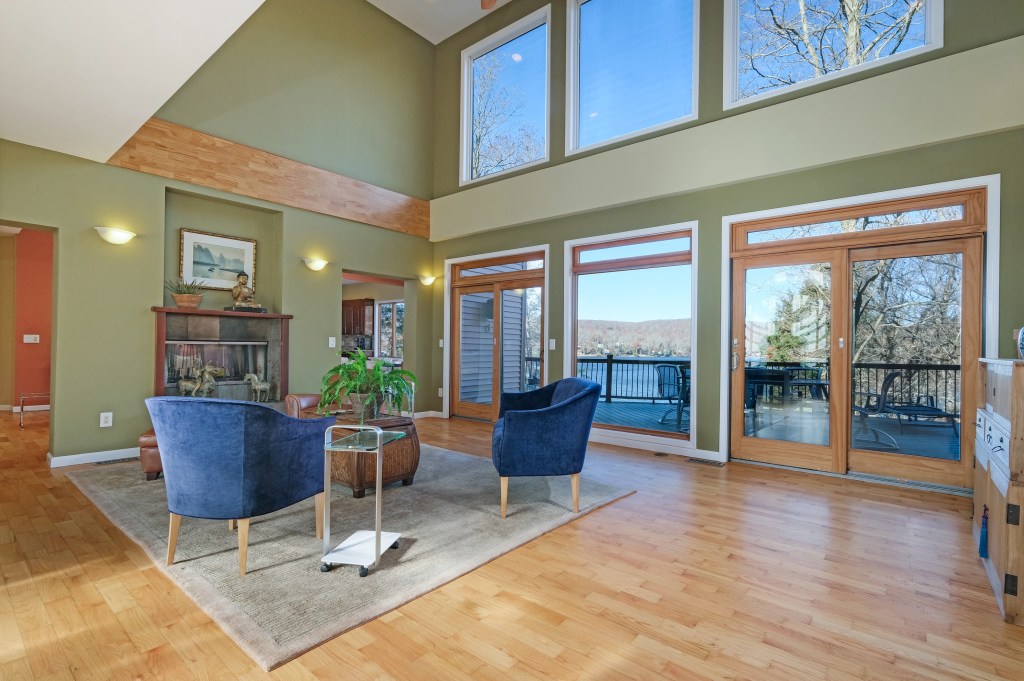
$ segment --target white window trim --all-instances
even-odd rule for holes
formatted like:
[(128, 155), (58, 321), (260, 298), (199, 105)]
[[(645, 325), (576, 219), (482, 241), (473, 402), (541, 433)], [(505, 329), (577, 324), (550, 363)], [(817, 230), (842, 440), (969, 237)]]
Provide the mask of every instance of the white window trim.
[[(461, 54), (460, 117), (460, 157), (459, 182), (460, 186), (468, 185), (548, 162), (550, 158), (551, 58), (551, 38), (550, 5), (547, 5), (486, 38), (463, 50)], [(471, 178), (471, 163), (472, 151), (470, 147), (472, 126), (472, 106), (473, 60), (536, 28), (547, 24), (545, 56), (545, 92), (544, 123), (545, 149), (543, 157), (525, 164), (476, 178)]]
[[(452, 269), (453, 265), (480, 260), (530, 253), (543, 252), (545, 265), (544, 269), (543, 300), (543, 327), (548, 345), (545, 348), (545, 353), (553, 340), (549, 324), (549, 297), (551, 264), (549, 243), (533, 246), (452, 258), (444, 260), (444, 276), (443, 333), (440, 345), (443, 349), (442, 406), (442, 418), (449, 418), (451, 410), (451, 394), (450, 390), (452, 361), (451, 354), (451, 333)], [(543, 362), (542, 385), (548, 384), (549, 362)]]
[(381, 357), (380, 346), (380, 332), (379, 328), (380, 312), (379, 310), (381, 305), (401, 303), (404, 305), (404, 299), (394, 299), (392, 300), (385, 300), (375, 301), (374, 314), (375, 312), (375, 328), (376, 332), (374, 335), (374, 353), (375, 357)]
[(877, 67), (906, 59), (942, 48), (943, 44), (943, 32), (944, 0), (928, 0), (926, 7), (925, 44), (894, 55), (837, 71), (745, 98), (739, 98), (738, 83), (739, 0), (725, 0), (724, 47), (723, 109), (728, 110), (763, 101), (788, 93), (800, 90), (873, 69)]
[(815, 211), (837, 209), (882, 201), (902, 199), (943, 192), (982, 188), (987, 189), (985, 248), (984, 260), (983, 357), (998, 357), (999, 313), (1000, 211), (1001, 175), (997, 174), (849, 197), (726, 216), (722, 217), (721, 342), (719, 441), (719, 460), (727, 461), (730, 454), (730, 376), (732, 304), (731, 238), (733, 223), (779, 217)]
[(691, 96), (691, 113), (687, 115), (612, 138), (593, 143), (579, 148), (579, 7), (588, 0), (567, 0), (566, 85), (566, 143), (565, 152), (567, 157), (580, 153), (607, 146), (696, 120), (698, 116), (699, 70), (700, 0), (693, 0), (693, 25), (694, 29), (692, 62), (693, 66)]
[(698, 221), (691, 221), (570, 240), (564, 243), (564, 284), (563, 373), (567, 376), (575, 375), (574, 366), (575, 349), (572, 345), (575, 310), (575, 292), (573, 284), (573, 248), (577, 246), (689, 230), (691, 234), (691, 356), (690, 432), (688, 441), (651, 434), (620, 431), (602, 428), (595, 424), (591, 430), (590, 441), (636, 448), (640, 449), (723, 461), (716, 452), (703, 451), (696, 448), (698, 404), (696, 398), (696, 388), (700, 366), (697, 356), (696, 330), (698, 326), (697, 288), (698, 284)]

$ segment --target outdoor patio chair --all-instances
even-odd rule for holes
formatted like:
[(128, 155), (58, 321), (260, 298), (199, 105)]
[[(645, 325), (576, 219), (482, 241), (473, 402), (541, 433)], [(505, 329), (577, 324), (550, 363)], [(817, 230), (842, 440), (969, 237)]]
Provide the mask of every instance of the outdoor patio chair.
[[(899, 449), (899, 444), (889, 433), (869, 425), (869, 417), (882, 415), (885, 411), (887, 400), (891, 392), (893, 384), (899, 376), (900, 372), (892, 372), (884, 378), (879, 393), (865, 392), (854, 393), (851, 405), (851, 410), (858, 415), (861, 428), (860, 432), (864, 434), (871, 433), (875, 446), (890, 449)], [(858, 398), (862, 400), (858, 405)]]
[(177, 397), (154, 397), (145, 399), (160, 446), (170, 519), (166, 564), (173, 565), (181, 517), (228, 520), (229, 529), (234, 529), (237, 522), (240, 576), (246, 573), (249, 520), (281, 509), (314, 496), (316, 536), (321, 538), (324, 497), (323, 433), (335, 421), (334, 417), (306, 419), (292, 418), (267, 405), (244, 401)]
[[(931, 419), (947, 419), (955, 435), (959, 436), (956, 413), (948, 412), (937, 406), (935, 395), (919, 395), (915, 403), (902, 403), (895, 400), (897, 380), (909, 380), (909, 372), (895, 371), (889, 374), (883, 382), (881, 405), (884, 413), (896, 415), (899, 431), (903, 432), (904, 418), (909, 423), (916, 423), (920, 418)], [(893, 380), (887, 387), (885, 383), (891, 376)]]
[(500, 477), (501, 507), (502, 519), (506, 516), (508, 486), (509, 477), (532, 476), (571, 476), (574, 513), (579, 511), (579, 475), (583, 465), (589, 436), (601, 390), (600, 383), (572, 377), (562, 379), (538, 389), (521, 393), (503, 393), (501, 397), (499, 419), (494, 425), (492, 436), (492, 460)]
[(654, 365), (658, 379), (658, 392), (660, 397), (667, 399), (671, 407), (660, 417), (659, 423), (664, 424), (671, 414), (675, 414), (676, 426), (677, 431), (681, 429), (683, 409), (689, 405), (689, 390), (688, 381), (684, 371), (679, 365), (662, 363)]

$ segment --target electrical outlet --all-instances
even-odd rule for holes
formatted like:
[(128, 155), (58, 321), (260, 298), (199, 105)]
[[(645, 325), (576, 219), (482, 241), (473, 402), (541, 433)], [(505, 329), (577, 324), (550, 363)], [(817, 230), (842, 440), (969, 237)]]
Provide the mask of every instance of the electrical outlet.
[(438, 340), (438, 347), (441, 348), (445, 347), (444, 346), (444, 340), (443, 338)]
[(112, 412), (104, 412), (100, 414), (100, 422), (99, 424), (101, 428), (112, 427), (112, 420), (113, 416)]
[(337, 338), (333, 336), (331, 336), (328, 340), (328, 347), (331, 348), (336, 348), (337, 346)]
[(24, 334), (23, 337), (23, 343), (28, 344), (36, 344), (40, 343), (40, 336), (37, 334)]
[(438, 388), (438, 397), (443, 397), (443, 388)]

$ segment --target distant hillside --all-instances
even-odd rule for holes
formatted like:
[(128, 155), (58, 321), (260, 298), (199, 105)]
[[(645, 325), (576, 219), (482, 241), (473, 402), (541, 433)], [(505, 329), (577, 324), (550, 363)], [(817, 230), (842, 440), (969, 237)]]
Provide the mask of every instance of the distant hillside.
[(579, 320), (577, 328), (577, 341), (580, 355), (601, 355), (608, 354), (632, 356), (689, 356), (691, 351), (691, 319), (671, 319), (633, 322), (598, 320)]

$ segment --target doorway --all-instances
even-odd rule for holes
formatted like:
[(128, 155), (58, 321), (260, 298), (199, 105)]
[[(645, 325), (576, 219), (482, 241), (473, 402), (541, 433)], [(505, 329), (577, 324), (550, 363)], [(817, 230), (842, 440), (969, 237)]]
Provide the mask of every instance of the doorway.
[(733, 240), (730, 431), (734, 458), (845, 474), (850, 472), (969, 488), (974, 441), (960, 438), (961, 415), (974, 413), (977, 358), (981, 355), (984, 191), (954, 192), (733, 225)]
[(541, 387), (544, 374), (544, 322), (543, 297), (545, 259), (543, 251), (460, 263), (451, 267), (451, 415), (493, 421), (498, 419), (501, 392), (523, 392)]

